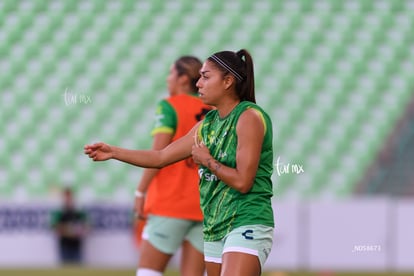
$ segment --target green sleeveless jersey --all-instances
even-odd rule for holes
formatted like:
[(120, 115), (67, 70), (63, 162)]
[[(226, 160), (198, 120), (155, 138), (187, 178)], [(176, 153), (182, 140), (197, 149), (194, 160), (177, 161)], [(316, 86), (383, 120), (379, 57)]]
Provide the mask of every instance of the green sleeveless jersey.
[(231, 113), (224, 118), (220, 118), (217, 110), (213, 110), (208, 113), (204, 119), (199, 131), (199, 137), (209, 149), (212, 157), (227, 167), (236, 168), (236, 152), (238, 141), (236, 130), (236, 126), (239, 118), (242, 113), (249, 108), (253, 108), (260, 113), (264, 123), (265, 129), (265, 134), (262, 147), (258, 169), (251, 190), (245, 194), (241, 193), (227, 185), (223, 182), (207, 168), (203, 166), (199, 167), (200, 183), (200, 200), (201, 206), (204, 216), (204, 241), (214, 241), (219, 240), (235, 228), (246, 225), (259, 224), (272, 227), (274, 226), (273, 212), (271, 202), (271, 198), (273, 194), (271, 176), (273, 172), (273, 157), (272, 124), (268, 115), (257, 105), (248, 101), (242, 101), (233, 109)]

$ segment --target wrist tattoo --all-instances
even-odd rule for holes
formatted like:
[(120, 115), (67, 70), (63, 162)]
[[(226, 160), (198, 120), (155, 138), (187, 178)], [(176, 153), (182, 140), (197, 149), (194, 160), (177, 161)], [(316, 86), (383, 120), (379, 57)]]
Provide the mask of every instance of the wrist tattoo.
[(214, 162), (215, 164), (214, 172), (217, 173), (217, 171), (221, 168), (221, 164), (217, 161)]
[(207, 161), (207, 166), (211, 171), (215, 173), (220, 169), (221, 165), (218, 161), (213, 159), (214, 158), (208, 158)]
[(208, 167), (211, 171), (212, 159), (213, 158), (208, 158), (207, 161), (207, 169)]

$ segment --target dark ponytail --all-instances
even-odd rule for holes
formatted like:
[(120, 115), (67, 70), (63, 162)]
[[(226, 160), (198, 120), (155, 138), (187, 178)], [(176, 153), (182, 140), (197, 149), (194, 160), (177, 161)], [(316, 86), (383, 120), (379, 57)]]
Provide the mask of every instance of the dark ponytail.
[(254, 70), (253, 61), (251, 55), (246, 49), (242, 49), (237, 52), (228, 51), (224, 51), (216, 53), (209, 57), (208, 60), (215, 63), (219, 69), (223, 72), (224, 75), (228, 74), (232, 74), (235, 78), (236, 82), (236, 92), (239, 97), (240, 101), (248, 101), (256, 103), (255, 97), (254, 78)]
[(236, 54), (242, 61), (244, 56), (245, 74), (246, 75), (245, 82), (241, 84), (240, 90), (242, 91), (241, 95), (243, 95), (245, 99), (244, 100), (250, 101), (256, 103), (255, 97), (255, 93), (254, 72), (254, 67), (252, 58), (249, 52), (245, 49), (240, 49)]

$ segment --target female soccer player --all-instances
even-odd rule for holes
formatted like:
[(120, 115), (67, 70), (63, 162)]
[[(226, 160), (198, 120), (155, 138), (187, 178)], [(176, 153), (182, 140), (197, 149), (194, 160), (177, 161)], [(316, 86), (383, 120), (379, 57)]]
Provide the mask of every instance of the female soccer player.
[(200, 185), (200, 200), (203, 213), (204, 249), (206, 267), (209, 276), (256, 276), (260, 274), (272, 246), (274, 221), (271, 203), (272, 191), (271, 177), (273, 169), (272, 126), (270, 118), (255, 102), (253, 61), (249, 53), (243, 49), (237, 52), (226, 51), (215, 53), (206, 60), (201, 69), (201, 77), (197, 83), (201, 100), (206, 104), (217, 108), (209, 112), (203, 120), (184, 136), (161, 150), (130, 150), (108, 145), (103, 142), (85, 146), (84, 152), (95, 161), (103, 161), (111, 158), (142, 167), (160, 168), (192, 156), (193, 160), (199, 165)]
[[(143, 232), (137, 276), (160, 275), (164, 272), (173, 254), (181, 247), (182, 251), (181, 258), (181, 276), (200, 276), (204, 274), (202, 216), (199, 197), (197, 166), (191, 158), (183, 160), (160, 169), (145, 169), (136, 191), (135, 208), (136, 218), (142, 218), (147, 217), (146, 224)], [(160, 150), (187, 133), (196, 123), (202, 119), (211, 108), (203, 103), (198, 97), (196, 83), (200, 76), (199, 71), (202, 65), (201, 61), (197, 58), (192, 56), (182, 56), (171, 65), (167, 81), (169, 97), (160, 101), (157, 108), (155, 126), (152, 131), (153, 139), (153, 150)]]

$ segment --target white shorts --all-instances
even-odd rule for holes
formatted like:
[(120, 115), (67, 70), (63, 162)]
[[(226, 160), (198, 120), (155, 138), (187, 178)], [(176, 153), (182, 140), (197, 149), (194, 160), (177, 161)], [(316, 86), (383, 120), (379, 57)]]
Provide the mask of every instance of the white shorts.
[(204, 253), (206, 262), (222, 263), (222, 255), (227, 252), (239, 252), (257, 256), (259, 259), (261, 267), (263, 268), (265, 262), (271, 250), (273, 243), (273, 236), (274, 228), (262, 225), (248, 225), (239, 227), (233, 230), (222, 239), (222, 240), (210, 242), (204, 242)]
[(143, 230), (142, 239), (148, 241), (156, 248), (162, 252), (168, 254), (174, 254), (181, 246), (184, 240), (189, 241), (198, 251), (203, 252), (203, 233), (202, 231), (203, 227), (201, 221), (197, 221), (167, 217), (150, 215)]

